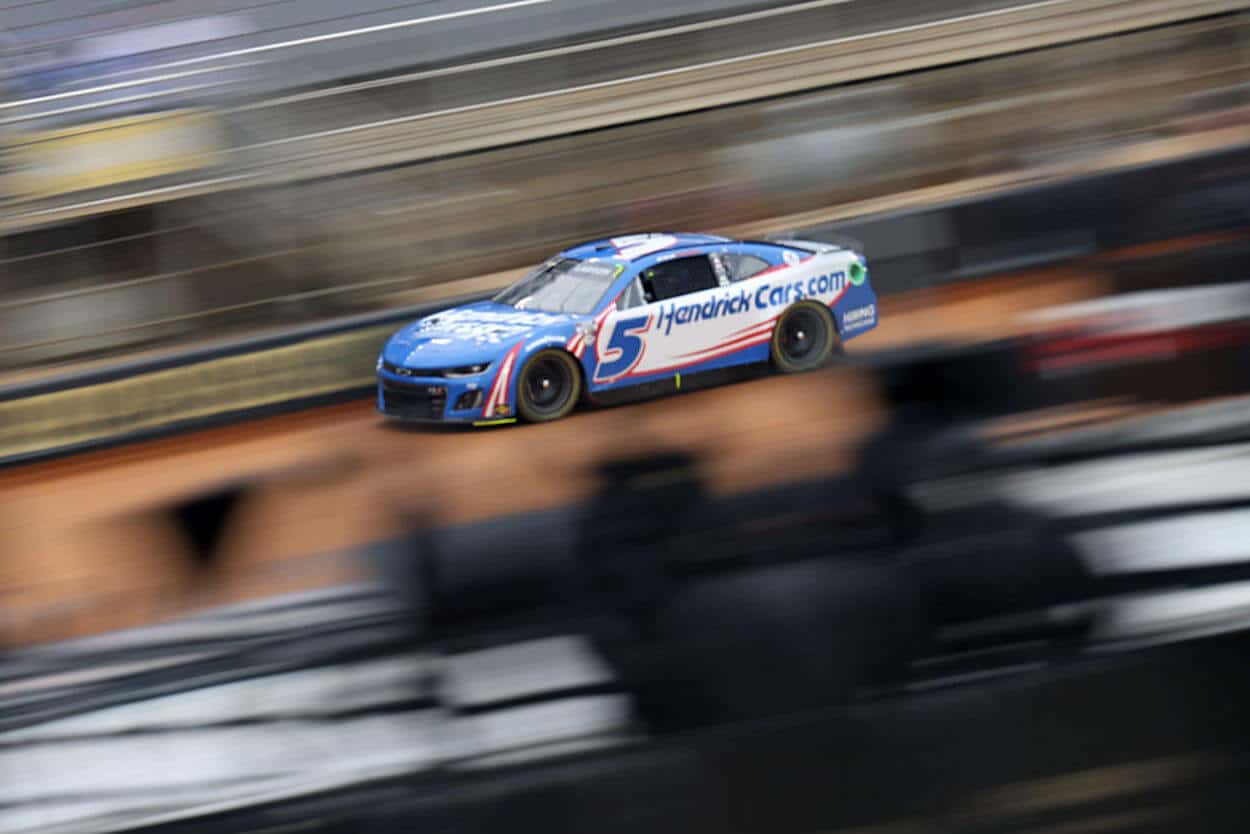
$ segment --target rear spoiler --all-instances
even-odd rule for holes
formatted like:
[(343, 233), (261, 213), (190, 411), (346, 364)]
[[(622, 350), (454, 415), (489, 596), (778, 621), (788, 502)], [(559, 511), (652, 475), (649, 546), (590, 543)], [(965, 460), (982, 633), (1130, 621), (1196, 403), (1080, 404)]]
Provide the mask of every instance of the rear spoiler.
[(816, 254), (838, 251), (850, 251), (860, 255), (864, 254), (864, 246), (860, 241), (840, 234), (827, 234), (825, 241), (814, 241), (797, 238), (794, 233), (788, 232), (768, 234), (764, 240), (769, 243), (787, 246)]

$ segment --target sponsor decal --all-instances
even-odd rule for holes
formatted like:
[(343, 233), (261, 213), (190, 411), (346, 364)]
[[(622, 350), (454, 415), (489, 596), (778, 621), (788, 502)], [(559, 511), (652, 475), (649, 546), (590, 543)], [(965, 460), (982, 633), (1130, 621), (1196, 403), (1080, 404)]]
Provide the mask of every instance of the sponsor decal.
[(624, 266), (591, 258), (579, 263), (571, 270), (575, 274), (587, 277), (596, 277), (608, 279), (616, 277)]
[(420, 324), (422, 328), (460, 324), (477, 324), (522, 327), (542, 326), (561, 316), (546, 313), (522, 311), (508, 312), (497, 312), (462, 308), (440, 313), (422, 320)]
[(731, 295), (709, 299), (703, 302), (661, 304), (656, 321), (656, 331), (669, 335), (675, 326), (679, 327), (692, 323), (742, 314), (752, 309), (761, 310), (785, 306), (804, 298), (842, 292), (847, 284), (847, 274), (843, 271), (823, 274), (784, 284), (763, 283), (753, 289), (742, 289)]
[(875, 303), (850, 310), (843, 314), (842, 319), (843, 330), (848, 330), (859, 329), (871, 326), (875, 323), (877, 314), (876, 315)]
[(686, 304), (665, 304), (660, 306), (657, 322), (657, 330), (662, 330), (667, 336), (675, 324), (679, 326), (698, 321), (708, 320), (743, 313), (751, 308), (751, 292), (744, 289), (730, 297), (713, 298), (702, 303)]
[(417, 333), (434, 341), (461, 339), (493, 344), (509, 340), (534, 328), (548, 325), (563, 317), (555, 315), (522, 311), (512, 312), (493, 312), (477, 310), (453, 310), (421, 320), (417, 326)]

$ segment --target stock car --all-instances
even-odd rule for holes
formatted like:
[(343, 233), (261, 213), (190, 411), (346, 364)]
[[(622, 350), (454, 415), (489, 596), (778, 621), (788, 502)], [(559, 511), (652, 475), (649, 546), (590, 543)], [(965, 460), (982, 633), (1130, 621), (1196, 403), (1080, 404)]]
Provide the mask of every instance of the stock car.
[(398, 420), (492, 424), (551, 421), (568, 415), (580, 401), (609, 402), (615, 394), (642, 396), (670, 391), (733, 366), (767, 363), (787, 374), (825, 366), (847, 341), (876, 327), (877, 305), (861, 246), (781, 238), (754, 242), (700, 234), (648, 233), (588, 242), (560, 252), (494, 298), (434, 313), (402, 328), (388, 340), (377, 361), (379, 412)]

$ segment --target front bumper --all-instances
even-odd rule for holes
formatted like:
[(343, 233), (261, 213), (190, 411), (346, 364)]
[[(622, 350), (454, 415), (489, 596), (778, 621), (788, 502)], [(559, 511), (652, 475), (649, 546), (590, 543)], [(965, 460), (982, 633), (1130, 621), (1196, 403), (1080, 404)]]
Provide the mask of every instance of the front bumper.
[(483, 415), (482, 409), (487, 393), (488, 383), (479, 378), (450, 379), (442, 377), (402, 377), (383, 371), (378, 371), (377, 410), (387, 417), (405, 421), (432, 423), (473, 423), (507, 421), (514, 417), (511, 412)]

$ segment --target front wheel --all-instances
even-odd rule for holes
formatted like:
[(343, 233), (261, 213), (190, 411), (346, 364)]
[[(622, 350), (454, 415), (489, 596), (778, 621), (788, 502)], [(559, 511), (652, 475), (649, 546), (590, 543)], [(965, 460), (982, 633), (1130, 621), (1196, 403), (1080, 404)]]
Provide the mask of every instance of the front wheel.
[(780, 316), (775, 327), (770, 350), (771, 360), (774, 368), (785, 373), (796, 373), (815, 369), (824, 365), (835, 354), (842, 353), (842, 346), (830, 309), (816, 302), (804, 301), (791, 306)]
[(582, 378), (576, 360), (569, 354), (561, 350), (552, 349), (540, 351), (532, 356), (525, 364), (518, 379), (517, 398), (518, 415), (527, 422), (547, 422), (565, 417), (574, 409), (582, 394)]

